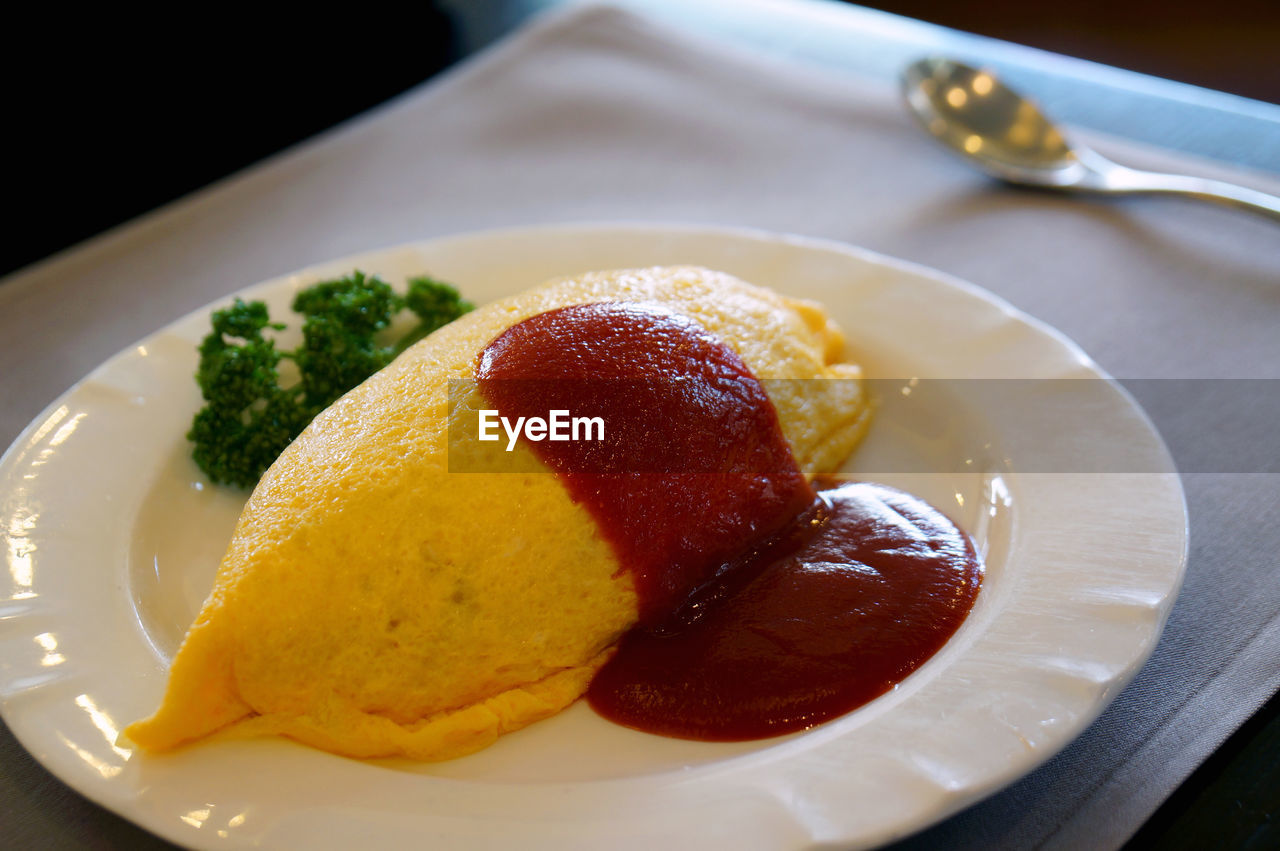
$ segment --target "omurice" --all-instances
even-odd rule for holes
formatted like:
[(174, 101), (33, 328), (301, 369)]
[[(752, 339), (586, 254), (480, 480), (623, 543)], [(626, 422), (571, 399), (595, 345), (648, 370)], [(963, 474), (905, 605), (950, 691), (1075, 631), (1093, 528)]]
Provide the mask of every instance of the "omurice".
[[(461, 756), (560, 710), (580, 697), (635, 624), (659, 622), (716, 577), (744, 546), (769, 539), (813, 502), (805, 473), (835, 470), (860, 440), (872, 411), (856, 365), (843, 360), (843, 336), (817, 304), (789, 299), (718, 272), (691, 266), (597, 272), (553, 281), (474, 310), (419, 342), (319, 415), (264, 474), (244, 508), (207, 600), (173, 661), (157, 712), (124, 731), (141, 748), (159, 752), (210, 736), (282, 735), (345, 756), (437, 760)], [(476, 433), (477, 410), (538, 408), (537, 381), (567, 378), (602, 391), (681, 364), (697, 379), (644, 386), (661, 409), (664, 393), (714, 386), (723, 399), (708, 407), (704, 394), (689, 395), (685, 413), (667, 411), (653, 421), (627, 416), (627, 401), (595, 399), (624, 418), (623, 443), (647, 440), (644, 456), (653, 469), (626, 469), (636, 456), (590, 455), (589, 463), (551, 451), (556, 442), (521, 441), (513, 468), (462, 473), (490, 447), (456, 437)], [(617, 498), (616, 481), (654, 482), (666, 476), (641, 499)], [(655, 533), (655, 516), (685, 522)], [(703, 467), (679, 469), (692, 452)]]

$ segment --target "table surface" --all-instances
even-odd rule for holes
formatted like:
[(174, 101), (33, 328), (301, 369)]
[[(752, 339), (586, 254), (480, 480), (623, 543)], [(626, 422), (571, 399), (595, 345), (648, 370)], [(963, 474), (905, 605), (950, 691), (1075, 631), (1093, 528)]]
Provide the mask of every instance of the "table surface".
[[(942, 55), (995, 69), (1010, 85), (1033, 96), (1047, 114), (1064, 123), (1264, 171), (1280, 173), (1280, 106), (1004, 42), (862, 7), (819, 0), (610, 0), (610, 4), (695, 32), (751, 46), (769, 54), (872, 79), (896, 81), (903, 66), (925, 55)], [(457, 21), (464, 52), (472, 52), (505, 35), (529, 17), (552, 8), (575, 5), (575, 0), (443, 0), (443, 5)]]
[[(679, 28), (732, 41), (778, 56), (831, 70), (885, 81), (895, 79), (905, 62), (927, 54), (943, 54), (992, 66), (1012, 84), (1034, 95), (1049, 114), (1080, 127), (1266, 173), (1280, 174), (1280, 107), (994, 41), (861, 8), (813, 0), (614, 0), (613, 5), (634, 9)], [(1195, 847), (1204, 840), (1237, 847), (1270, 847), (1280, 841), (1275, 823), (1280, 775), (1280, 703), (1274, 698), (1174, 794), (1133, 841), (1172, 847)], [(533, 14), (564, 4), (563, 0), (447, 0), (441, 4), (456, 18), (463, 54), (475, 52), (512, 31)], [(157, 840), (82, 801), (50, 777), (30, 798), (86, 825), (110, 847), (133, 847)], [(0, 819), (0, 839), (7, 835)]]

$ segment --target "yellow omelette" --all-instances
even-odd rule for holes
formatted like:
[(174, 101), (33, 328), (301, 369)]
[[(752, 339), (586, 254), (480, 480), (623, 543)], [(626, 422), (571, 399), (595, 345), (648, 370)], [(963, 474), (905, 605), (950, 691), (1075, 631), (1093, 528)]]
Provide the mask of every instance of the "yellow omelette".
[[(603, 301), (648, 302), (687, 316), (731, 346), (758, 378), (860, 378), (859, 367), (841, 361), (843, 337), (817, 304), (789, 299), (715, 271), (680, 267), (601, 272), (557, 280), (476, 310), (424, 339), (318, 416), (266, 472), (243, 511), (211, 592), (172, 664), (164, 699), (155, 714), (126, 728), (126, 736), (146, 750), (162, 751), (203, 737), (278, 734), (353, 758), (401, 755), (423, 760), (447, 759), (484, 748), (498, 737), (558, 712), (584, 693), (591, 678), (638, 615), (633, 585), (585, 509), (571, 500), (556, 475), (541, 473), (448, 473), (449, 379), (472, 379), (478, 353), (509, 326), (553, 308)], [(835, 469), (864, 432), (870, 410), (858, 380), (765, 383), (800, 467), (809, 472)]]

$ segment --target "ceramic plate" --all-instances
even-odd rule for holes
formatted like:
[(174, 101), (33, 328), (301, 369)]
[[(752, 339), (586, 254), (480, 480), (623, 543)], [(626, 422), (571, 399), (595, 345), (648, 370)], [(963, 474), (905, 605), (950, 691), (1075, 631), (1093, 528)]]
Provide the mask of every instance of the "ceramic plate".
[[(848, 470), (913, 491), (944, 509), (972, 535), (987, 561), (987, 577), (975, 611), (945, 648), (892, 692), (833, 722), (777, 740), (727, 744), (679, 741), (623, 729), (600, 719), (581, 703), (476, 755), (441, 764), (348, 760), (275, 739), (198, 745), (161, 758), (140, 754), (117, 742), (117, 730), (158, 705), (170, 658), (204, 598), (244, 496), (206, 483), (188, 458), (184, 434), (199, 401), (192, 377), (209, 310), (197, 311), (112, 358), (59, 399), (27, 429), (0, 462), (4, 573), (0, 575), (0, 689), (4, 718), (21, 742), (58, 777), (88, 797), (174, 842), (208, 848), (255, 846), (325, 848), (426, 845), (476, 848), (655, 847), (689, 844), (778, 849), (820, 844), (872, 845), (918, 830), (1022, 776), (1078, 735), (1138, 670), (1152, 650), (1182, 580), (1187, 524), (1180, 485), (1158, 435), (1124, 392), (1101, 380), (1087, 410), (1035, 426), (959, 392), (941, 403), (913, 390), (929, 379), (1103, 379), (1100, 369), (1067, 339), (981, 290), (936, 272), (838, 244), (741, 230), (611, 225), (520, 229), (449, 237), (338, 260), (249, 288), (281, 312), (297, 288), (358, 268), (401, 282), (423, 271), (457, 283), (477, 303), (513, 293), (550, 277), (603, 268), (690, 263), (721, 269), (787, 294), (820, 300), (848, 333), (853, 354), (879, 382), (882, 409)], [(1037, 429), (1068, 454), (1056, 464), (1028, 457), (1024, 438)], [(1120, 447), (1127, 472), (1084, 472), (1088, 460)]]

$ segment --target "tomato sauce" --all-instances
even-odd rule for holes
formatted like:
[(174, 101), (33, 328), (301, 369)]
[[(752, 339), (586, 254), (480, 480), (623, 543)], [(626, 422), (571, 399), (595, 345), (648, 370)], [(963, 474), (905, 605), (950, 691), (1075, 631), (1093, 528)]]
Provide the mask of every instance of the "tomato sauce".
[(619, 723), (654, 733), (705, 740), (750, 740), (802, 729), (848, 712), (892, 688), (936, 652), (964, 621), (979, 591), (983, 568), (966, 536), (940, 512), (913, 496), (868, 482), (834, 485), (816, 494), (796, 465), (766, 393), (735, 351), (690, 320), (649, 304), (603, 303), (559, 308), (515, 324), (481, 352), (475, 371), (481, 394), (505, 416), (543, 416), (552, 408), (603, 418), (606, 442), (544, 441), (530, 444), (537, 456), (562, 479), (571, 496), (590, 512), (637, 589), (640, 621), (592, 683), (587, 696), (595, 711)]
[(556, 408), (604, 419), (604, 442), (546, 441), (530, 444), (540, 459), (561, 477), (572, 498), (588, 508), (625, 569), (634, 576), (642, 623), (652, 623), (666, 617), (695, 589), (756, 540), (776, 534), (815, 499), (813, 491), (797, 467), (766, 393), (735, 351), (688, 319), (644, 303), (599, 303), (555, 309), (512, 326), (481, 351), (476, 373), (480, 393), (506, 417), (544, 416)]

